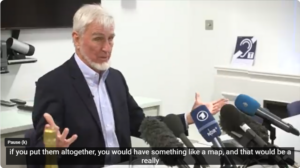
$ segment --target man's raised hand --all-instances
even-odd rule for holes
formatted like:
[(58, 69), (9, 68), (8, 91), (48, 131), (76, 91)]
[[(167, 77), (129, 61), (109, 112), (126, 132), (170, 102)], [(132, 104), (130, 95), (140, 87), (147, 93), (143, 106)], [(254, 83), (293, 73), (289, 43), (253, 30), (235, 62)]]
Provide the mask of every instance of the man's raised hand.
[[(220, 110), (228, 101), (227, 99), (219, 99), (219, 100), (207, 103), (203, 102), (200, 97), (200, 94), (199, 93), (195, 93), (195, 101), (193, 105), (192, 110), (193, 110), (202, 105), (205, 105), (207, 107), (211, 114), (213, 114), (213, 115), (219, 112)], [(195, 122), (192, 119), (190, 112), (191, 113), (190, 111), (189, 114), (187, 116), (187, 120), (188, 124), (192, 124)]]
[(44, 117), (47, 123), (45, 126), (45, 128), (50, 128), (55, 129), (55, 130), (57, 134), (56, 139), (56, 146), (59, 147), (66, 148), (70, 146), (77, 138), (77, 136), (76, 134), (72, 135), (72, 137), (68, 139), (66, 139), (67, 136), (69, 132), (69, 129), (67, 128), (64, 129), (62, 133), (60, 133), (59, 127), (56, 125), (51, 115), (45, 112)]

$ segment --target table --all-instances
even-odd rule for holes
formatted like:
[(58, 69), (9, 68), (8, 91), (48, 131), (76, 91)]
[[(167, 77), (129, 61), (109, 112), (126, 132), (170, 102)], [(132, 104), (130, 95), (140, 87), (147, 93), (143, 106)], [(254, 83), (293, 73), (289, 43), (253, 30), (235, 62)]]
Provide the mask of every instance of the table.
[[(0, 125), (1, 131), (1, 135), (27, 130), (33, 128), (32, 123), (32, 113), (27, 111), (19, 110), (16, 106), (14, 107), (9, 107), (1, 106), (0, 118), (1, 122), (1, 127)], [(159, 115), (160, 111), (161, 100), (157, 99), (142, 97), (134, 97), (134, 98), (140, 107), (143, 108), (144, 112), (146, 116), (155, 116)], [(28, 104), (26, 105), (32, 106), (34, 102), (30, 101), (26, 103)]]

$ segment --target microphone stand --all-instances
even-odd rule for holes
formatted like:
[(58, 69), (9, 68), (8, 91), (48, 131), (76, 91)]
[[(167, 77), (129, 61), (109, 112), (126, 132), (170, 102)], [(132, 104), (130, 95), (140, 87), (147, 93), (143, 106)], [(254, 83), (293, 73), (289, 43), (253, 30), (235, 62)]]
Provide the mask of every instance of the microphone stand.
[(178, 166), (177, 164), (178, 168), (191, 168), (189, 166), (185, 161), (181, 160), (177, 160)]
[[(221, 167), (224, 168), (229, 168), (229, 167), (233, 168), (237, 168), (237, 166), (236, 166), (234, 161), (230, 156), (224, 155), (220, 157)], [(222, 150), (225, 154), (226, 150), (225, 148), (224, 150), (225, 147), (220, 138), (218, 137), (217, 137), (212, 141), (213, 145), (213, 149), (214, 147), (214, 146), (220, 149), (222, 149)]]
[(276, 128), (272, 126), (270, 121), (263, 119), (263, 124), (270, 132), (270, 134), (271, 144), (274, 145), (274, 141), (276, 138)]
[[(265, 162), (267, 162), (267, 164), (272, 165), (272, 164), (276, 164), (280, 167), (278, 168), (286, 168), (286, 166), (282, 165), (282, 161), (275, 160), (277, 159), (276, 156), (274, 156), (268, 155), (270, 156), (259, 158), (260, 159), (256, 159), (254, 158), (250, 160), (256, 160), (251, 163), (247, 163), (246, 167), (255, 165), (256, 164), (261, 164)], [(247, 132), (246, 131), (246, 136), (243, 136), (241, 140), (242, 145), (243, 144), (247, 144), (244, 146), (250, 146), (250, 148), (253, 146), (249, 144), (256, 141), (255, 140), (255, 135), (254, 137), (251, 133)], [(266, 145), (262, 146), (265, 147), (270, 147), (272, 146)]]
[(199, 163), (195, 163), (194, 166), (194, 168), (201, 168), (200, 164)]
[(229, 165), (225, 162), (227, 162), (225, 157), (223, 156), (221, 156), (221, 160), (219, 161), (221, 161), (220, 168), (234, 168), (234, 165)]
[(203, 165), (203, 162), (202, 164), (197, 161), (194, 163), (194, 168), (202, 168), (200, 167), (205, 168), (209, 168), (209, 166), (207, 165)]

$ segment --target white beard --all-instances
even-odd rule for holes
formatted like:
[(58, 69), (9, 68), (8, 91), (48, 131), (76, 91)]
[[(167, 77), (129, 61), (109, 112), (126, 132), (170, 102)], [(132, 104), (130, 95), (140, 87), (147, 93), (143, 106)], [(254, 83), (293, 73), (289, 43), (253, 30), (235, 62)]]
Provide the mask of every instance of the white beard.
[(109, 69), (110, 67), (110, 61), (106, 62), (99, 64), (101, 63), (96, 63), (92, 61), (83, 53), (81, 53), (83, 57), (88, 63), (92, 68), (98, 71), (105, 71)]

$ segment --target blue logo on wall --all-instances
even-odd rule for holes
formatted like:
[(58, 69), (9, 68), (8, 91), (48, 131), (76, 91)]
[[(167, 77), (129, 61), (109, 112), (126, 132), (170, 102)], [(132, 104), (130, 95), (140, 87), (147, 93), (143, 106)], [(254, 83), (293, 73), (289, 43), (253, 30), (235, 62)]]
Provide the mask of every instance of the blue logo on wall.
[(253, 36), (241, 36), (237, 38), (237, 41), (235, 51), (235, 55), (237, 59), (241, 59), (254, 60), (255, 58), (256, 47), (257, 41)]

